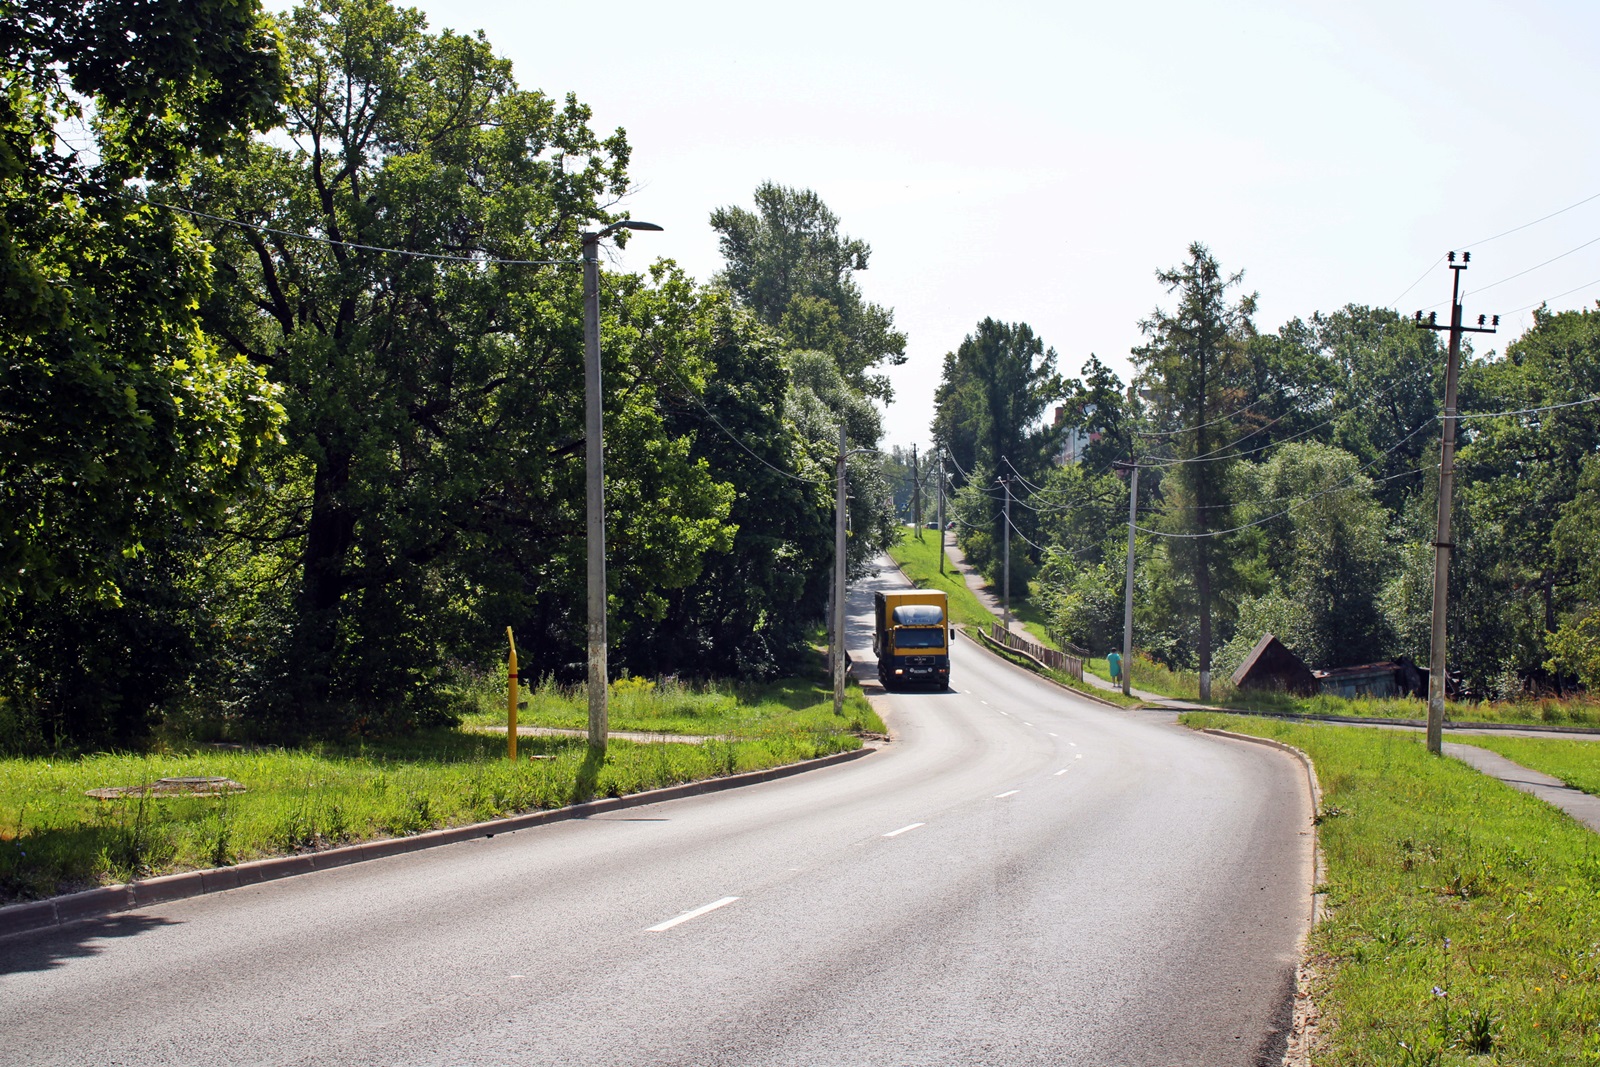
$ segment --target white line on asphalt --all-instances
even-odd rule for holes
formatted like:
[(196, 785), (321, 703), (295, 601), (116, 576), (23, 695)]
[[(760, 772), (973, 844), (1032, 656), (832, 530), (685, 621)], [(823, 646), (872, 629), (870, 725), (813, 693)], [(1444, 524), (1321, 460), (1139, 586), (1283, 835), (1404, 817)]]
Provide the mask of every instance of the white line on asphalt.
[(1081, 759), (1084, 757), (1083, 756), (1080, 752), (1079, 754), (1075, 754), (1075, 759)]
[(995, 799), (1005, 798), (1016, 794), (1021, 791), (1017, 789), (1015, 789), (995, 795)]
[(1035, 725), (1030, 722), (1024, 721), (1024, 725), (1030, 727), (1031, 727)]
[(1069, 742), (1069, 746), (1072, 747), (1077, 747), (1076, 743), (1074, 742)]
[(1058, 735), (1052, 732), (1048, 735), (1053, 738), (1058, 737)]
[(734, 896), (728, 896), (682, 914), (669, 920), (648, 928), (646, 932), (663, 932), (685, 922), (695, 919), (712, 911), (730, 904), (741, 898)]
[(892, 838), (908, 832), (926, 825), (924, 822), (917, 822), (881, 835), (886, 838)]
[(1068, 772), (1068, 768), (1064, 768), (1055, 772), (1055, 776), (1059, 776)]

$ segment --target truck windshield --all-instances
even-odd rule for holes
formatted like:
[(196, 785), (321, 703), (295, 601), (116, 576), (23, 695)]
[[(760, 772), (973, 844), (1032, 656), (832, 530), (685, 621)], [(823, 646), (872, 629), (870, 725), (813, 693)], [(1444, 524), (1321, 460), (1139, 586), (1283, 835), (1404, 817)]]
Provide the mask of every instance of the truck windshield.
[(894, 642), (896, 647), (901, 649), (912, 648), (930, 648), (943, 647), (945, 643), (944, 630), (942, 626), (922, 628), (896, 627), (894, 633)]
[(912, 604), (895, 607), (893, 611), (893, 621), (896, 625), (923, 626), (931, 626), (943, 623), (945, 614), (940, 606), (933, 604)]

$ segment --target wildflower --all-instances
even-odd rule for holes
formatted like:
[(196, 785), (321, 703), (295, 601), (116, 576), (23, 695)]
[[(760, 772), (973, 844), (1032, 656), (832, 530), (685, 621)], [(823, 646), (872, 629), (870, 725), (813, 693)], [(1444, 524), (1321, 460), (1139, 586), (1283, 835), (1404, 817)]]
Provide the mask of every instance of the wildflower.
[(1436, 985), (1432, 987), (1432, 993), (1434, 997), (1444, 997), (1447, 995), (1445, 990)]

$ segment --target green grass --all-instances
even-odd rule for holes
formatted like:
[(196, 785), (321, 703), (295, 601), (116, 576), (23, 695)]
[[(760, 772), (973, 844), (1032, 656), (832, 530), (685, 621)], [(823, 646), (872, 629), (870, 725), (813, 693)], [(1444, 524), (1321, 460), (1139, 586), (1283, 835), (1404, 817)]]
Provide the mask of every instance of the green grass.
[[(837, 725), (832, 713), (831, 689), (811, 678), (790, 677), (770, 682), (746, 684), (723, 682), (695, 684), (626, 679), (613, 683), (607, 710), (610, 730), (670, 735), (692, 735), (748, 738), (795, 731), (830, 730)], [(547, 679), (518, 693), (527, 706), (518, 711), (518, 725), (575, 729), (587, 728), (587, 689), (583, 685), (563, 686)], [(506, 723), (506, 685), (504, 666), (472, 695), (476, 710), (464, 716), (463, 724), (470, 727), (504, 727)], [(858, 732), (883, 733), (883, 725), (856, 687), (848, 688), (845, 712), (850, 728)], [(824, 673), (820, 656), (816, 661), (816, 678)]]
[(1593, 795), (1600, 795), (1600, 742), (1557, 739), (1455, 735), (1449, 741), (1475, 745), (1498, 753), (1521, 765), (1555, 777), (1572, 787)]
[(1327, 860), (1328, 915), (1312, 934), (1309, 946), (1322, 1047), (1311, 1056), (1318, 1067), (1412, 1064), (1600, 1065), (1600, 838), (1548, 806), (1454, 760), (1428, 756), (1422, 738), (1408, 733), (1189, 712), (1179, 721), (1280, 739), (1311, 755), (1325, 793), (1319, 835)]
[(890, 553), (909, 579), (918, 587), (942, 590), (948, 594), (951, 622), (963, 625), (987, 628), (999, 620), (983, 606), (947, 558), (944, 574), (939, 572), (939, 543), (937, 531), (925, 531), (924, 540), (918, 541), (910, 531), (905, 532), (899, 542), (890, 548)]
[[(735, 735), (735, 741), (641, 743), (612, 739), (603, 763), (591, 759), (582, 738), (522, 737), (517, 765), (506, 761), (504, 737), (444, 729), (392, 742), (345, 749), (259, 750), (203, 748), (148, 755), (102, 754), (72, 759), (0, 759), (0, 904), (137, 878), (428, 830), (805, 760), (861, 746), (861, 734), (885, 731), (858, 688), (850, 688), (843, 717), (832, 715), (831, 690), (811, 679), (790, 679), (761, 687), (762, 699), (748, 704), (714, 688), (703, 704), (717, 711), (698, 720), (706, 733)], [(244, 784), (248, 791), (226, 797), (97, 800), (84, 795), (87, 789), (138, 785), (177, 776), (224, 776)], [(649, 720), (645, 695), (625, 705), (631, 729)], [(677, 693), (662, 703), (673, 710), (656, 718), (681, 725), (687, 721)]]

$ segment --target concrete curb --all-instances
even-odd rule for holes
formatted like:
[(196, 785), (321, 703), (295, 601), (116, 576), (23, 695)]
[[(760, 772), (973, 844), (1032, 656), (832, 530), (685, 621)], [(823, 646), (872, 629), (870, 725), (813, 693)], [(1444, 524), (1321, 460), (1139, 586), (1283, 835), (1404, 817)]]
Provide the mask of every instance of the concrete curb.
[(1299, 748), (1277, 740), (1212, 728), (1200, 728), (1199, 732), (1279, 749), (1296, 757), (1304, 768), (1314, 816), (1312, 821), (1313, 855), (1312, 913), (1309, 924), (1298, 945), (1300, 958), (1296, 968), (1296, 989), (1291, 1031), (1283, 1060), (1284, 1067), (1311, 1067), (1310, 1053), (1319, 1016), (1311, 992), (1311, 973), (1306, 949), (1310, 931), (1326, 917), (1326, 893), (1318, 890), (1325, 882), (1327, 868), (1319, 833), (1323, 797), (1315, 767), (1309, 755)]
[(620, 797), (604, 798), (562, 808), (529, 812), (478, 823), (340, 847), (319, 852), (269, 858), (226, 867), (178, 873), (0, 908), (0, 938), (43, 930), (149, 906), (479, 838), (487, 838), (549, 823), (578, 819), (612, 811), (767, 782), (861, 758), (878, 749), (868, 743), (861, 748), (763, 770), (676, 785)]

